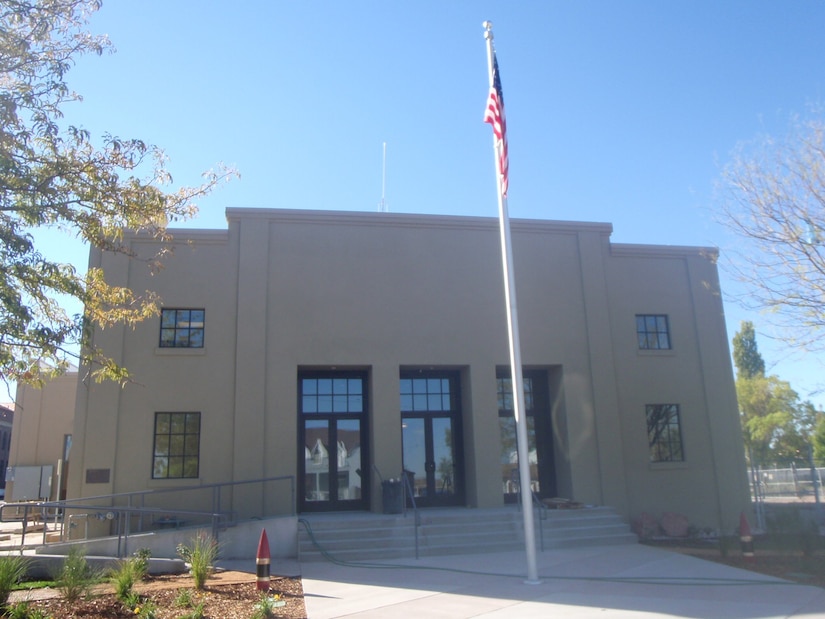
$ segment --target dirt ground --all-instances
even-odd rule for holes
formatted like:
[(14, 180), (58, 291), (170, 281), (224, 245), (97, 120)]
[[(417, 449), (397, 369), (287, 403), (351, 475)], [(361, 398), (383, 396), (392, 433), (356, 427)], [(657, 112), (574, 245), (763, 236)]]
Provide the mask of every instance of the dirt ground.
[[(128, 609), (113, 595), (111, 585), (97, 585), (89, 598), (71, 604), (61, 597), (59, 591), (47, 589), (14, 592), (10, 602), (27, 601), (32, 609), (39, 609), (45, 616), (66, 619), (114, 619), (130, 617), (153, 617), (157, 619), (176, 619), (192, 615), (196, 607), (203, 603), (203, 619), (247, 619), (253, 615), (256, 605), (260, 602), (262, 594), (256, 587), (256, 577), (248, 573), (225, 571), (215, 573), (208, 579), (204, 591), (195, 591), (191, 575), (170, 575), (151, 577), (136, 586), (135, 590), (141, 595), (144, 614), (138, 609)], [(274, 609), (271, 618), (306, 619), (306, 612), (303, 600), (303, 592), (300, 578), (272, 576), (269, 595), (285, 603)], [(183, 604), (186, 594), (190, 599)], [(154, 609), (154, 614), (149, 614), (148, 609)]]

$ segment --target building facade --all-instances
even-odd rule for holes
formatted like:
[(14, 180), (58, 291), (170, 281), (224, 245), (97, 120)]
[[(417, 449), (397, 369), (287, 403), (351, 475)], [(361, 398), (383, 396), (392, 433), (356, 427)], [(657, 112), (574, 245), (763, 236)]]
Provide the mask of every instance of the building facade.
[(15, 411), (6, 476), (6, 500), (17, 501), (65, 498), (74, 420), (75, 403), (78, 386), (78, 373), (75, 368), (49, 381), (39, 388), (18, 383), (16, 392)]
[[(133, 373), (134, 385), (79, 383), (68, 494), (74, 497), (290, 475), (296, 478), (298, 511), (382, 510), (381, 480), (408, 476), (419, 506), (495, 507), (514, 500), (518, 479), (498, 221), (486, 218), (266, 209), (227, 209), (227, 230), (180, 230), (162, 271), (149, 273), (144, 262), (92, 251), (89, 265), (102, 267), (110, 283), (161, 294), (162, 316), (131, 329), (116, 328), (94, 333), (94, 343)], [(671, 511), (685, 514), (694, 526), (733, 530), (749, 500), (732, 370), (713, 249), (612, 244), (610, 224), (513, 220), (512, 237), (524, 369), (532, 488), (538, 495), (613, 506), (628, 518)], [(238, 489), (232, 499), (235, 513), (254, 515), (291, 501), (288, 491), (277, 496)], [(153, 239), (131, 238), (131, 249), (139, 256), (152, 256), (159, 248)]]

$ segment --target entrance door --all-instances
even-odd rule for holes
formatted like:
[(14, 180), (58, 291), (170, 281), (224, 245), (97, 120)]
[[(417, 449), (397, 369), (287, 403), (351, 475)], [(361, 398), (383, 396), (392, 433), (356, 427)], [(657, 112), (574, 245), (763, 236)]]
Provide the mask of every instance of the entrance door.
[(330, 511), (367, 509), (369, 505), (367, 491), (369, 484), (366, 475), (368, 470), (367, 455), (362, 448), (366, 444), (366, 375), (362, 373), (314, 372), (299, 375), (301, 453), (299, 460), (301, 487), (299, 491), (299, 510), (304, 511)]
[(453, 372), (415, 372), (402, 375), (400, 387), (404, 470), (410, 480), (417, 505), (422, 507), (456, 505), (464, 503), (464, 495), (461, 452), (460, 406), (458, 375)]
[[(553, 446), (552, 423), (550, 413), (547, 373), (543, 371), (524, 371), (523, 376), (528, 442), (528, 457), (532, 491), (542, 498), (555, 496), (556, 486)], [(514, 414), (512, 382), (508, 371), (500, 371), (497, 375), (497, 383), (501, 452), (501, 480), (505, 503), (514, 503), (518, 501), (520, 485), (516, 432), (516, 425)]]

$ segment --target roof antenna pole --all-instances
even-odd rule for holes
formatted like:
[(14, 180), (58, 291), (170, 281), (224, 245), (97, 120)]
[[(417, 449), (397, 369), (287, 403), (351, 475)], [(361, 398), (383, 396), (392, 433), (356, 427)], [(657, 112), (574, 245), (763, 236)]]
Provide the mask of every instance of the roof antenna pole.
[(383, 141), (383, 153), (382, 176), (382, 192), (381, 199), (379, 203), (379, 212), (388, 212), (388, 208), (385, 201), (386, 179), (386, 159), (387, 143)]

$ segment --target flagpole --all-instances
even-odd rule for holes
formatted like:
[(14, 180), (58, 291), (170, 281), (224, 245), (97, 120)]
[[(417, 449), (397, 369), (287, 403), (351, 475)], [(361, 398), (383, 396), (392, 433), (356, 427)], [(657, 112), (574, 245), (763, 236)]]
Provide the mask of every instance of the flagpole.
[[(500, 223), (500, 236), (504, 276), (505, 300), (507, 312), (511, 373), (517, 440), (518, 463), (527, 566), (527, 584), (538, 584), (535, 538), (527, 429), (526, 419), (516, 293), (514, 275), (509, 217), (504, 185), (501, 152), (503, 147), (504, 135), (500, 139), (494, 134), (494, 142)], [(490, 88), (494, 89), (494, 57), (492, 23), (486, 20), (483, 24), (487, 48)]]

